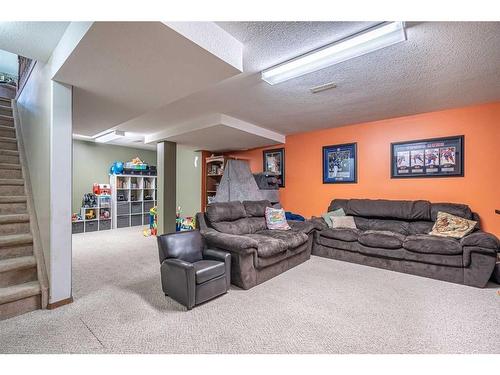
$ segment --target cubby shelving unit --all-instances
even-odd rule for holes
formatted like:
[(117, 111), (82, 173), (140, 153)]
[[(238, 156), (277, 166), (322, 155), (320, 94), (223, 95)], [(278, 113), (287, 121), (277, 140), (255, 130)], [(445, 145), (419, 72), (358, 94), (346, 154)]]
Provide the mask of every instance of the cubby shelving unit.
[[(72, 234), (79, 233), (98, 231), (111, 229), (112, 210), (111, 199), (111, 195), (97, 195), (97, 206), (93, 207), (81, 207), (80, 211), (82, 220), (74, 221), (72, 223)], [(90, 213), (90, 211), (94, 211), (92, 217), (87, 218), (87, 213)]]
[(149, 210), (156, 205), (157, 189), (157, 177), (146, 175), (110, 175), (110, 183), (112, 191), (112, 228), (119, 228), (149, 224)]

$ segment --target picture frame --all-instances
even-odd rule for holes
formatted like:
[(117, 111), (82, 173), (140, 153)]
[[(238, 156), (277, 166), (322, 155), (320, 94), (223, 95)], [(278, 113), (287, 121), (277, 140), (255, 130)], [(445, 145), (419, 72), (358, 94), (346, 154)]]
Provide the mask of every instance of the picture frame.
[(277, 149), (271, 149), (263, 151), (263, 172), (266, 173), (271, 174), (276, 176), (278, 180), (278, 187), (285, 187), (285, 152), (284, 148), (279, 148)]
[(323, 146), (322, 150), (323, 172), (323, 184), (340, 183), (357, 183), (357, 143), (347, 143), (345, 144)]
[(416, 140), (391, 143), (391, 178), (421, 178), (454, 177), (464, 177), (464, 135)]

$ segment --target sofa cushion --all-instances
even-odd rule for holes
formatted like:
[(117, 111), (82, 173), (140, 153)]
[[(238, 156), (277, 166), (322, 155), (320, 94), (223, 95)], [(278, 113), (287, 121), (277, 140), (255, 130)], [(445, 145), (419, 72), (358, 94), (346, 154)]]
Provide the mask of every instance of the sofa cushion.
[(431, 232), (428, 234), (439, 236), (458, 238), (461, 238), (473, 231), (477, 223), (477, 222), (470, 220), (464, 218), (459, 216), (449, 214), (445, 212), (438, 212), (437, 218), (435, 222)]
[(334, 210), (321, 215), (329, 227), (332, 227), (332, 224), (331, 217), (344, 216), (346, 216), (344, 211), (341, 207), (340, 209)]
[(271, 203), (267, 200), (263, 200), (259, 201), (243, 201), (243, 203), (246, 213), (248, 216), (259, 217), (264, 217), (265, 213), (266, 207), (272, 207)]
[(324, 237), (320, 235), (319, 235), (316, 240), (319, 244), (324, 246), (327, 247), (332, 248), (349, 251), (352, 252), (358, 252), (359, 249), (361, 245), (360, 245), (358, 241), (353, 242), (349, 242), (341, 240)]
[(200, 284), (220, 276), (224, 275), (225, 271), (225, 264), (222, 262), (211, 260), (201, 260), (193, 263), (195, 271), (196, 284)]
[(297, 247), (308, 241), (308, 235), (302, 232), (297, 231), (277, 230), (261, 230), (257, 234), (266, 236), (283, 241), (286, 245), (286, 249), (292, 249)]
[(420, 253), (439, 254), (449, 255), (458, 254), (462, 254), (462, 247), (460, 243), (457, 239), (430, 235), (421, 234), (419, 235), (411, 235), (407, 237), (403, 243), (403, 247), (408, 250)]
[(255, 233), (253, 234), (248, 234), (244, 236), (250, 238), (257, 242), (257, 253), (259, 257), (264, 257), (264, 258), (273, 256), (281, 253), (286, 251), (287, 247), (286, 243), (280, 239), (271, 237), (271, 236)]
[(377, 247), (381, 248), (394, 249), (402, 248), (402, 244), (405, 238), (404, 236), (398, 233), (387, 231), (376, 231), (370, 230), (361, 232), (359, 236), (358, 241), (363, 245), (371, 247)]
[(239, 235), (251, 233), (249, 225), (249, 222), (247, 218), (241, 218), (241, 219), (230, 221), (213, 222), (212, 227), (218, 231), (224, 233)]
[(358, 250), (359, 253), (366, 255), (395, 259), (404, 260), (404, 255), (405, 249), (401, 248), (389, 248), (375, 247), (365, 246), (361, 244)]
[(445, 212), (449, 214), (461, 217), (469, 220), (473, 219), (473, 215), (471, 210), (468, 206), (463, 204), (447, 203), (432, 203), (431, 206), (430, 213), (431, 217), (429, 218), (433, 221), (436, 221), (439, 212)]
[(408, 222), (408, 227), (407, 225), (409, 235), (420, 234), (427, 234), (431, 231), (434, 224), (434, 222), (430, 221), (411, 221), (413, 222)]
[(267, 229), (265, 217), (250, 217), (245, 219), (247, 221), (248, 227), (248, 232), (246, 233), (255, 233), (259, 231)]
[(484, 248), (495, 249), (499, 250), (500, 246), (500, 242), (497, 237), (492, 234), (483, 232), (481, 231), (477, 231), (466, 236), (462, 238), (460, 242), (462, 246), (472, 246)]
[(343, 209), (345, 215), (345, 211), (347, 210), (347, 206), (349, 201), (349, 199), (335, 199), (333, 200), (332, 200), (328, 209), (328, 212), (337, 211), (335, 210)]
[(268, 229), (273, 230), (289, 230), (291, 229), (287, 221), (284, 209), (277, 209), (269, 207), (265, 207), (265, 213), (266, 225)]
[(407, 220), (430, 220), (430, 202), (422, 200), (413, 201), (395, 200), (386, 200), (382, 199), (378, 200), (362, 199), (350, 199), (347, 204), (346, 215), (379, 218), (389, 218)]
[(370, 247), (360, 245), (358, 253), (371, 256), (407, 261), (443, 266), (458, 267), (462, 267), (462, 254), (456, 255), (428, 254), (418, 253), (407, 250), (403, 248), (397, 249), (389, 249)]
[(302, 221), (288, 220), (288, 223), (291, 228), (292, 231), (302, 232), (303, 233), (308, 234), (315, 229), (314, 225), (310, 220)]
[(408, 229), (409, 223), (405, 221), (400, 220), (382, 219), (372, 218), (356, 217), (354, 218), (357, 228), (363, 231), (371, 230), (380, 231), (387, 231), (399, 233), (404, 235), (408, 234)]
[(329, 228), (322, 231), (321, 230), (320, 235), (328, 238), (340, 240), (348, 242), (353, 242), (358, 240), (359, 235), (360, 231), (358, 229), (348, 228)]
[(226, 202), (214, 203), (208, 205), (206, 211), (206, 216), (211, 224), (218, 222), (227, 221), (233, 221), (247, 216), (245, 209), (242, 203), (238, 201), (234, 201), (230, 202)]
[(350, 216), (339, 216), (335, 217), (330, 217), (331, 224), (331, 228), (335, 229), (342, 228), (347, 228), (356, 229), (356, 225), (354, 219), (354, 217)]

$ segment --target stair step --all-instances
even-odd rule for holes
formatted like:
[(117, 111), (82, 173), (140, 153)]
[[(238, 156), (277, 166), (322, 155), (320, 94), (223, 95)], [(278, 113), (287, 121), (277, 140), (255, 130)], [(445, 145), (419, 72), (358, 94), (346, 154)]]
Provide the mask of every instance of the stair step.
[(19, 164), (20, 161), (19, 156), (19, 152), (16, 150), (6, 150), (0, 149), (0, 161), (11, 164)]
[(8, 137), (0, 137), (0, 149), (7, 150), (17, 150), (17, 146), (18, 147), (16, 138)]
[(23, 203), (27, 202), (26, 196), (2, 196), (4, 197), (0, 197), (0, 204), (13, 203)]
[(39, 281), (32, 281), (25, 283), (21, 284), (2, 288), (0, 288), (0, 304), (3, 304), (11, 302), (38, 295), (41, 293)]
[(24, 180), (22, 179), (0, 179), (0, 187), (1, 185), (14, 186), (24, 186)]
[(24, 257), (19, 257), (1, 260), (0, 261), (0, 273), (3, 273), (16, 270), (21, 270), (36, 267), (36, 260), (34, 256), (22, 256)]
[(12, 116), (12, 107), (3, 105), (2, 104), (0, 101), (0, 114), (2, 114), (8, 116)]
[(0, 103), (4, 103), (1, 105), (10, 106), (12, 105), (12, 99), (3, 97), (0, 97)]
[(1, 224), (5, 224), (20, 223), (29, 222), (30, 218), (28, 214), (9, 214), (7, 215), (0, 215), (0, 226)]
[(0, 137), (0, 142), (7, 143), (13, 143), (17, 144), (17, 142), (16, 138), (8, 137)]
[(0, 163), (0, 169), (8, 169), (17, 170), (21, 170), (21, 166), (20, 164), (10, 163)]
[(33, 240), (33, 238), (31, 234), (16, 234), (12, 235), (0, 236), (0, 248), (5, 247), (20, 245), (23, 245), (32, 244)]
[(15, 129), (13, 127), (4, 125), (0, 125), (0, 130), (5, 130), (13, 132), (15, 132)]
[(0, 215), (15, 214), (23, 214), (27, 213), (27, 201), (26, 196), (0, 196)]
[(16, 132), (14, 127), (4, 125), (0, 125), (0, 137), (6, 137), (15, 138), (16, 136)]

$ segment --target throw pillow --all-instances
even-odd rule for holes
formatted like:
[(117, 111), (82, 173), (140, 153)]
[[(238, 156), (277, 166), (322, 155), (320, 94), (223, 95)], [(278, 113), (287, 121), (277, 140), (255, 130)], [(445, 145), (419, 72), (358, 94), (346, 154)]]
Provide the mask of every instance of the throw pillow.
[(291, 229), (287, 222), (284, 209), (277, 209), (266, 207), (265, 214), (267, 228), (271, 230), (276, 230), (274, 229), (283, 230), (289, 230)]
[(332, 227), (332, 224), (331, 217), (345, 216), (345, 212), (344, 212), (343, 208), (341, 208), (336, 210), (328, 212), (322, 215), (323, 218), (329, 227)]
[(356, 229), (356, 225), (353, 216), (332, 216), (331, 218), (332, 224), (332, 228), (349, 228)]
[(438, 212), (437, 217), (431, 232), (428, 234), (433, 235), (446, 237), (461, 238), (473, 231), (477, 223), (477, 222), (443, 212)]

